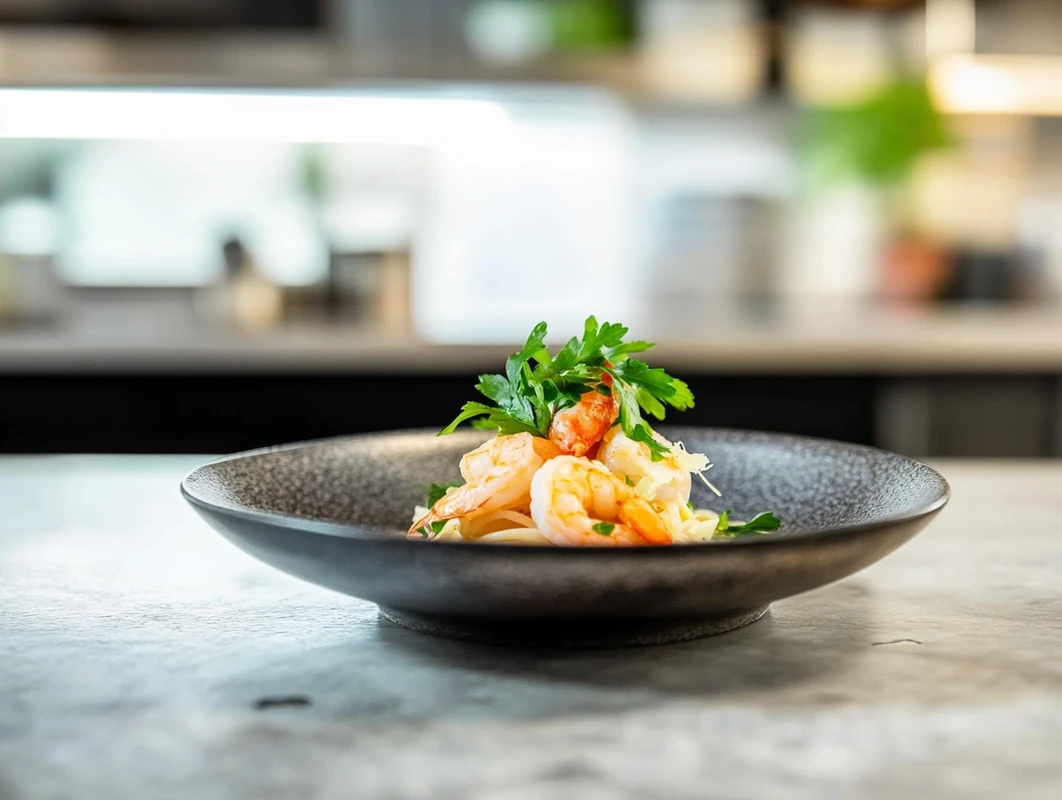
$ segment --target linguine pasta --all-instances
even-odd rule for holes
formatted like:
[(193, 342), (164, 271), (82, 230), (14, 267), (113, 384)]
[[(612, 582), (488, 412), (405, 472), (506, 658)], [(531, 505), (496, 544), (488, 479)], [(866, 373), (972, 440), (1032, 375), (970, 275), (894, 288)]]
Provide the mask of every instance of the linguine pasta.
[[(439, 533), (430, 538), (439, 541), (464, 542), (476, 542), (484, 544), (495, 544), (549, 546), (553, 544), (536, 525), (532, 517), (518, 510), (503, 509), (467, 518), (457, 518), (446, 521)], [(672, 527), (674, 544), (692, 544), (710, 541), (715, 535), (720, 516), (717, 512), (707, 509), (695, 509), (681, 503), (672, 503), (661, 511)], [(423, 518), (430, 510), (424, 506), (415, 506), (413, 522)]]

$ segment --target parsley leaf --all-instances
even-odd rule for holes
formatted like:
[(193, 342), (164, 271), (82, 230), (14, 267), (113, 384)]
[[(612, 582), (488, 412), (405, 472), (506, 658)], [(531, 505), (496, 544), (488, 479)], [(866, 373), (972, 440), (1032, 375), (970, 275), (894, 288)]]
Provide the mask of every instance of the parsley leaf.
[(649, 368), (645, 362), (634, 359), (628, 359), (613, 366), (610, 370), (614, 377), (641, 389), (651, 396), (679, 410), (686, 410), (694, 406), (694, 398), (687, 384), (668, 375), (665, 370), (657, 368)]
[(511, 385), (505, 376), (496, 374), (480, 375), (475, 388), (482, 394), (503, 407), (513, 401)]
[(606, 322), (599, 326), (595, 317), (592, 315), (585, 320), (583, 338), (574, 337), (568, 341), (559, 353), (553, 363), (555, 371), (563, 373), (581, 364), (596, 366), (603, 364), (607, 356), (604, 351), (620, 347), (629, 328), (620, 324)]
[(607, 359), (613, 363), (617, 363), (631, 354), (644, 352), (652, 348), (654, 343), (643, 341), (632, 341), (608, 349), (606, 353)]
[(630, 439), (646, 444), (649, 449), (652, 460), (657, 461), (667, 456), (668, 450), (656, 440), (650, 427), (642, 418), (634, 390), (625, 383), (618, 381), (614, 383), (613, 389), (619, 400), (619, 422), (623, 431)]
[(470, 401), (464, 405), (459, 416), (438, 434), (443, 435), (452, 433), (460, 423), (476, 417), (487, 416), (486, 424), (504, 434), (509, 434), (525, 432), (540, 436), (543, 434), (534, 426), (514, 418), (501, 409), (489, 406), (480, 402)]
[(450, 482), (448, 483), (437, 484), (433, 483), (428, 487), (426, 499), (426, 507), (430, 509), (446, 494), (449, 489), (461, 486), (461, 482)]
[(733, 509), (727, 509), (720, 514), (715, 533), (720, 536), (727, 537), (734, 537), (749, 533), (765, 533), (777, 531), (780, 527), (782, 521), (772, 512), (765, 512), (755, 515), (749, 522), (734, 524), (730, 522), (730, 517), (733, 513)]
[(525, 432), (546, 438), (552, 414), (548, 406), (536, 391), (531, 379), (532, 372), (528, 362), (533, 358), (538, 361), (550, 358), (543, 342), (548, 328), (544, 322), (535, 326), (521, 350), (507, 358), (505, 375), (491, 374), (480, 376), (476, 388), (483, 395), (494, 402), (497, 406), (489, 406), (481, 402), (471, 401), (465, 404), (457, 418), (442, 430), (439, 435), (443, 435), (453, 432), (460, 423), (476, 417), (486, 416), (488, 420), (477, 423), (479, 428), (496, 428), (501, 435)]
[(471, 401), (465, 403), (460, 414), (447, 426), (440, 431), (439, 435), (445, 435), (453, 432), (459, 424), (474, 417), (491, 414), (492, 408), (480, 402)]
[(505, 376), (496, 374), (480, 375), (476, 389), (482, 394), (495, 402), (500, 409), (513, 420), (534, 426), (535, 418), (532, 402), (525, 396), (523, 383), (519, 382), (514, 386)]
[(591, 391), (616, 397), (619, 409), (619, 422), (625, 434), (633, 440), (646, 444), (654, 462), (666, 457), (668, 450), (657, 441), (642, 412), (657, 420), (663, 420), (668, 406), (681, 411), (693, 407), (694, 400), (687, 384), (630, 356), (650, 349), (654, 344), (644, 341), (623, 342), (629, 329), (621, 323), (599, 322), (592, 314), (586, 319), (582, 336), (573, 337), (552, 357), (544, 344), (547, 331), (545, 322), (535, 326), (522, 348), (507, 359), (504, 374), (480, 375), (476, 389), (494, 404), (472, 401), (465, 404), (457, 418), (439, 433), (450, 434), (462, 421), (475, 420), (474, 427), (496, 429), (500, 434), (527, 433), (547, 438), (554, 415), (575, 405), (584, 393)]
[(683, 411), (694, 406), (693, 396), (687, 384), (670, 376), (662, 369), (651, 369), (645, 362), (634, 359), (626, 359), (605, 368), (612, 377), (621, 405), (620, 422), (626, 435), (633, 440), (645, 443), (649, 449), (652, 460), (660, 460), (667, 455), (667, 449), (655, 440), (650, 427), (641, 416), (641, 410), (660, 420), (664, 419), (666, 404)]
[(603, 536), (610, 536), (615, 528), (615, 524), (606, 522), (598, 522), (592, 526), (592, 530), (596, 533)]
[(512, 355), (507, 361), (507, 374), (510, 374), (509, 363), (513, 362), (523, 364), (533, 357), (537, 361), (548, 361), (548, 351), (545, 346), (544, 341), (547, 331), (547, 323), (539, 322), (533, 329), (520, 352)]

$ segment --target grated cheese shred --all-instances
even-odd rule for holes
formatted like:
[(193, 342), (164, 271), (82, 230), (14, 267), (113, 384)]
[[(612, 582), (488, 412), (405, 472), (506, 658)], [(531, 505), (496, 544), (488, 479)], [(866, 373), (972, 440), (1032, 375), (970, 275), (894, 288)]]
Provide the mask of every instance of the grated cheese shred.
[(697, 475), (708, 488), (718, 497), (722, 497), (721, 493), (704, 475), (713, 465), (705, 454), (688, 452), (681, 441), (676, 441), (672, 448), (672, 452), (677, 461), (682, 468)]

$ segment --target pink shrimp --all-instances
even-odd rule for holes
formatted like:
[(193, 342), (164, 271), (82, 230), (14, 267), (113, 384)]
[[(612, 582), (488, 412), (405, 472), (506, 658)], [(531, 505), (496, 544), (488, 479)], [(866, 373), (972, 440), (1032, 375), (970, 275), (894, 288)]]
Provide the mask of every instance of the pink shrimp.
[(526, 507), (530, 501), (530, 489), (532, 478), (545, 461), (560, 454), (559, 448), (549, 440), (526, 433), (499, 435), (463, 456), (460, 463), (460, 469), (466, 483), (449, 491), (435, 503), (427, 515), (413, 524), (409, 531), (411, 537), (422, 527), (438, 521), (474, 515), (502, 508)]
[(691, 472), (681, 464), (672, 443), (654, 431), (654, 438), (670, 452), (659, 461), (652, 461), (648, 446), (641, 442), (633, 441), (625, 435), (620, 427), (616, 426), (605, 435), (595, 457), (617, 475), (628, 479), (635, 484), (647, 477), (655, 490), (651, 498), (656, 504), (680, 503), (684, 505), (689, 501), (691, 492)]
[(665, 522), (649, 503), (599, 462), (571, 456), (560, 456), (547, 462), (535, 473), (531, 486), (531, 515), (536, 525), (551, 543), (563, 546), (606, 546), (663, 545), (673, 543), (672, 533)]
[(583, 394), (577, 404), (555, 414), (549, 430), (549, 437), (560, 449), (563, 453), (579, 457), (588, 455), (618, 418), (619, 405), (612, 388), (612, 377), (605, 372), (600, 385), (610, 390), (607, 395), (599, 392), (596, 388)]

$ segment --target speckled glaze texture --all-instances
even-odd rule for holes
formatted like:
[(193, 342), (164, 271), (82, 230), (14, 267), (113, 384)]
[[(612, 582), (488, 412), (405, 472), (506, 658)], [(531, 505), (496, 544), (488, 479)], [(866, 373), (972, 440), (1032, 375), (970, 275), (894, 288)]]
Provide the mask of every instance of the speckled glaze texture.
[(706, 544), (657, 548), (582, 549), (499, 546), (407, 540), (402, 536), (426, 483), (457, 479), (459, 456), (485, 438), (473, 431), (444, 437), (421, 431), (366, 435), (294, 445), (232, 456), (196, 469), (181, 485), (186, 498), (220, 532), (247, 552), (291, 574), (386, 607), (388, 618), (426, 632), (502, 643), (539, 642), (552, 625), (567, 644), (583, 643), (579, 631), (609, 626), (600, 644), (648, 644), (707, 635), (754, 621), (770, 602), (838, 580), (880, 559), (919, 532), (948, 501), (948, 485), (937, 472), (912, 460), (870, 448), (815, 439), (742, 431), (664, 427), (661, 432), (693, 451), (707, 452), (713, 462), (712, 481), (725, 495), (720, 501), (703, 486), (694, 487), (694, 503), (713, 508), (733, 507), (738, 517), (773, 509), (784, 521), (779, 533)]

